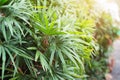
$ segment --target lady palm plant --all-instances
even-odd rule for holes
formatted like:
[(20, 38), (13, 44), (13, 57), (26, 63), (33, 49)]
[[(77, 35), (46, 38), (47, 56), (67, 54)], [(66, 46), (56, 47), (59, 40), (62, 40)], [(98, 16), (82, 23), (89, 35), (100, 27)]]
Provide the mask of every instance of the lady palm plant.
[[(40, 69), (36, 68), (39, 72), (44, 72), (37, 76), (41, 76), (40, 79), (58, 80), (70, 79), (81, 78), (81, 74), (83, 77), (84, 71), (84, 59), (90, 59), (90, 56), (93, 50), (92, 39), (92, 35), (94, 23), (92, 19), (88, 17), (85, 18), (87, 19), (81, 18), (80, 14), (77, 14), (78, 9), (74, 10), (76, 9), (71, 5), (76, 5), (71, 3), (69, 6), (71, 6), (74, 11), (76, 11), (76, 13), (67, 12), (66, 10), (70, 9), (69, 8), (69, 7), (64, 10), (64, 12), (60, 12), (62, 11), (69, 1), (63, 5), (59, 4), (60, 5), (54, 5), (57, 0), (48, 2), (50, 1), (43, 0), (43, 1), (36, 2), (40, 4), (36, 4), (35, 8), (37, 8), (35, 12), (34, 14), (33, 12), (32, 22), (34, 22), (33, 27), (30, 32), (32, 39), (33, 37), (33, 41), (35, 44), (36, 45), (32, 44), (30, 45), (32, 46), (27, 48), (32, 51), (35, 52), (35, 61), (38, 62), (40, 62), (35, 65), (36, 66), (42, 67)], [(60, 7), (58, 6), (62, 6), (62, 8)], [(83, 16), (85, 17), (87, 14)], [(51, 10), (55, 9), (54, 10), (54, 11)], [(41, 75), (44, 74), (46, 75)]]
[[(13, 0), (4, 5), (4, 3), (7, 1), (3, 0), (0, 6), (0, 61), (2, 61), (2, 64), (0, 65), (2, 72), (2, 80), (5, 76), (7, 77), (12, 76), (14, 76), (8, 73), (14, 73), (14, 75), (18, 72), (19, 64), (20, 66), (19, 58), (28, 59), (32, 60), (33, 59), (30, 55), (25, 52), (22, 46), (23, 43), (27, 43), (21, 39), (26, 36), (27, 31), (27, 27), (29, 24), (29, 13), (27, 13), (29, 10), (28, 2), (27, 2), (24, 0)], [(11, 70), (8, 69), (10, 68)], [(10, 71), (13, 70), (12, 72)], [(3, 2), (3, 6), (2, 4)], [(7, 73), (9, 74), (6, 74)]]
[(90, 59), (91, 53), (93, 52), (93, 48), (94, 44), (92, 35), (94, 23), (94, 21), (91, 17), (87, 17), (89, 12), (87, 8), (83, 9), (78, 9), (82, 6), (80, 5), (85, 5), (85, 3), (87, 2), (83, 1), (84, 4), (76, 5), (78, 2), (71, 0), (70, 1), (64, 0), (65, 1), (52, 0), (46, 1), (48, 0), (35, 0), (37, 1), (30, 0), (31, 4), (28, 0), (13, 0), (11, 1), (6, 3), (2, 3), (0, 7), (0, 25), (0, 53), (0, 57), (2, 64), (0, 64), (2, 71), (2, 79), (6, 77), (9, 77), (9, 79), (14, 80), (26, 80), (30, 79), (35, 80), (71, 80), (80, 79), (85, 76), (84, 75), (85, 71), (84, 67), (84, 63), (89, 61)]

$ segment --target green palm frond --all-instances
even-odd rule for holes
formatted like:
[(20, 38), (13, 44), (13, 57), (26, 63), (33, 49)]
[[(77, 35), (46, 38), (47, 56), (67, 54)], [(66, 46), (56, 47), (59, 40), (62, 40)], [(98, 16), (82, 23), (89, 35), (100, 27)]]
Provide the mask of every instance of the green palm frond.
[(18, 68), (15, 61), (15, 56), (19, 56), (27, 59), (33, 60), (33, 58), (24, 51), (21, 49), (17, 48), (17, 46), (9, 44), (8, 45), (6, 42), (2, 43), (1, 42), (0, 48), (0, 52), (2, 59), (2, 80), (4, 77), (4, 72), (7, 67), (8, 66), (5, 66), (8, 61), (8, 65), (9, 64), (11, 63), (6, 59), (8, 55), (10, 58), (11, 62), (14, 67), (14, 76), (16, 72), (17, 72)]
[[(30, 13), (26, 13), (30, 10), (29, 9), (28, 10), (29, 6), (27, 6), (27, 2), (23, 0), (19, 1), (19, 0), (15, 2), (13, 1), (11, 1), (8, 5), (4, 5), (0, 7), (1, 13), (2, 15), (0, 21), (1, 26), (0, 30), (1, 30), (4, 37), (6, 41), (8, 40), (7, 37), (6, 31), (10, 31), (11, 36), (16, 37), (14, 36), (19, 36), (17, 35), (19, 31), (19, 34), (25, 35), (24, 34), (25, 27), (24, 26), (28, 24), (28, 25), (30, 24), (28, 20), (29, 19), (28, 14), (30, 17)], [(23, 24), (26, 23), (27, 23), (27, 24)]]

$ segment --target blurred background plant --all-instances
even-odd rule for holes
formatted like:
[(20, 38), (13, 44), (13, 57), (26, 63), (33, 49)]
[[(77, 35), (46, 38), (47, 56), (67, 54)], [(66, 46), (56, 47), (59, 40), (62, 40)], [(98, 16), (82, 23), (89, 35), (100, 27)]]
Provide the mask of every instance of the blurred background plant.
[(110, 14), (103, 11), (100, 15), (99, 13), (99, 17), (96, 18), (96, 27), (94, 36), (96, 40), (96, 41), (98, 44), (98, 54), (97, 54), (94, 56), (92, 56), (91, 65), (90, 64), (89, 68), (87, 64), (86, 73), (89, 75), (88, 80), (101, 80), (105, 79), (105, 74), (109, 72), (107, 60), (111, 51), (112, 51), (112, 44), (115, 39), (118, 38), (119, 34), (118, 35), (119, 29), (117, 26), (114, 26), (113, 20)]

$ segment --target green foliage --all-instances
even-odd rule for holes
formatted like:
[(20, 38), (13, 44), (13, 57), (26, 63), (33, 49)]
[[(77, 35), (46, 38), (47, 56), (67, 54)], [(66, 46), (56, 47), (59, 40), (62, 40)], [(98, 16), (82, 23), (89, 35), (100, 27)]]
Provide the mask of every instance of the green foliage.
[[(100, 48), (99, 46), (100, 53), (105, 50), (102, 49), (104, 40), (109, 40), (109, 37), (112, 41), (114, 38), (113, 36), (112, 39), (110, 35), (115, 35), (114, 30), (116, 31), (117, 29), (110, 28), (107, 33), (106, 31), (109, 27), (106, 26), (110, 26), (113, 24), (106, 25), (106, 23), (110, 23), (107, 16), (100, 17), (102, 18), (98, 18), (98, 22), (96, 23), (92, 13), (91, 10), (93, 6), (92, 5), (94, 1), (90, 0), (79, 1), (73, 0), (13, 0), (9, 1), (5, 0), (0, 0), (0, 63), (0, 70), (2, 75), (0, 77), (3, 80), (3, 79), (18, 80), (50, 80), (78, 80), (83, 79), (88, 76), (85, 75), (86, 71), (88, 75), (90, 75), (92, 71), (96, 71), (97, 67), (101, 65), (100, 63), (95, 61), (100, 60), (95, 58), (91, 60), (91, 55), (92, 57), (95, 53), (96, 49), (96, 45), (95, 40), (93, 35), (95, 31), (95, 33), (95, 37), (98, 41)], [(92, 62), (96, 64), (91, 64), (91, 66), (95, 68), (93, 69), (89, 68), (90, 61), (94, 61)], [(95, 30), (93, 26), (97, 26)], [(105, 26), (105, 30), (104, 27), (98, 27), (100, 26)], [(108, 19), (104, 21), (104, 18)], [(99, 26), (95, 25), (99, 23)], [(113, 30), (112, 32), (108, 32), (111, 30)], [(106, 37), (106, 34), (110, 36)], [(103, 60), (99, 62), (104, 62), (104, 60)], [(101, 22), (101, 19), (102, 19), (103, 22)], [(101, 35), (101, 31), (103, 31), (102, 33)], [(100, 68), (101, 72), (102, 68)]]
[(8, 0), (0, 0), (0, 6), (10, 1)]
[[(81, 2), (77, 2), (73, 0), (69, 1), (65, 0), (64, 1), (52, 0), (46, 1), (48, 0), (37, 0), (35, 1), (31, 0), (31, 2), (28, 0), (13, 0), (9, 2), (3, 2), (0, 7), (0, 40), (0, 60), (2, 64), (0, 64), (2, 74), (0, 78), (3, 80), (4, 79), (17, 80), (29, 80), (27, 79), (36, 80), (71, 80), (80, 79), (86, 76), (85, 75), (84, 63), (89, 61), (90, 57), (93, 52), (94, 43), (92, 33), (93, 35), (94, 20), (90, 17), (88, 17), (88, 12), (89, 14), (87, 7), (83, 9), (79, 9), (81, 6)], [(85, 3), (87, 2), (83, 1), (85, 5)], [(79, 5), (75, 5), (79, 3), (80, 3)], [(72, 8), (71, 10), (69, 9)]]
[[(36, 65), (41, 65), (42, 67), (41, 69), (44, 75), (37, 75), (43, 77), (43, 79), (61, 80), (68, 79), (82, 78), (82, 77), (84, 74), (84, 65), (85, 59), (89, 61), (92, 50), (93, 52), (92, 37), (91, 33), (92, 35), (94, 23), (92, 19), (90, 18), (82, 19), (82, 18), (80, 19), (76, 16), (80, 16), (78, 14), (74, 14), (74, 16), (70, 16), (74, 13), (70, 13), (66, 12), (61, 15), (60, 11), (59, 10), (64, 8), (59, 7), (59, 8), (61, 8), (56, 10), (57, 7), (59, 6), (54, 6), (52, 2), (50, 3), (52, 4), (47, 4), (45, 0), (42, 5), (42, 3), (34, 8), (39, 8), (37, 9), (36, 9), (35, 13), (32, 14), (32, 23), (34, 22), (32, 30), (30, 32), (33, 39), (33, 41), (31, 41), (35, 43), (35, 45), (31, 43), (31, 47), (27, 48), (36, 52), (35, 59), (35, 61), (41, 62)], [(46, 8), (40, 8), (38, 7), (44, 6)], [(72, 20), (70, 19), (74, 17), (76, 17)], [(71, 2), (71, 5), (69, 6), (73, 7)], [(52, 11), (51, 9), (53, 8), (54, 10)], [(85, 24), (90, 24), (92, 25), (87, 25)], [(40, 54), (44, 54), (45, 55), (40, 55)], [(65, 6), (67, 4), (66, 2)], [(65, 9), (68, 10), (68, 9), (69, 8)], [(46, 66), (45, 64), (46, 62)]]
[[(30, 14), (28, 13), (27, 12), (29, 8), (27, 5), (27, 3), (23, 0), (19, 0), (17, 1), (12, 1), (6, 5), (2, 5), (0, 8), (0, 16), (1, 14), (0, 19), (0, 53), (1, 57), (0, 59), (2, 63), (2, 79), (4, 78), (4, 74), (9, 77), (8, 74), (5, 73), (6, 69), (6, 68), (10, 68), (15, 71), (13, 72), (12, 73), (13, 74), (12, 77), (14, 75), (15, 77), (15, 75), (18, 71), (18, 70), (20, 63), (20, 58), (33, 60), (33, 57), (31, 55), (24, 51), (23, 45), (21, 45), (27, 42), (21, 38), (25, 36), (27, 32), (27, 27), (25, 26), (29, 25), (28, 19), (29, 19), (28, 15)], [(26, 31), (25, 33), (23, 32)], [(7, 72), (9, 73), (9, 71)], [(10, 73), (11, 75), (11, 71)]]

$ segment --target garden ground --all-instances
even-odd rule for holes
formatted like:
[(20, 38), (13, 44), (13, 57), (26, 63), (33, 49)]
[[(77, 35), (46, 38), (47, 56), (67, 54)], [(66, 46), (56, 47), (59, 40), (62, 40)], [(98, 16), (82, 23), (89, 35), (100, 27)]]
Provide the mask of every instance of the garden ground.
[(115, 61), (112, 72), (111, 71), (112, 79), (113, 80), (120, 80), (120, 39), (119, 39), (115, 41), (113, 45), (113, 49), (114, 49), (112, 53), (111, 52), (111, 56), (116, 60), (113, 61)]

